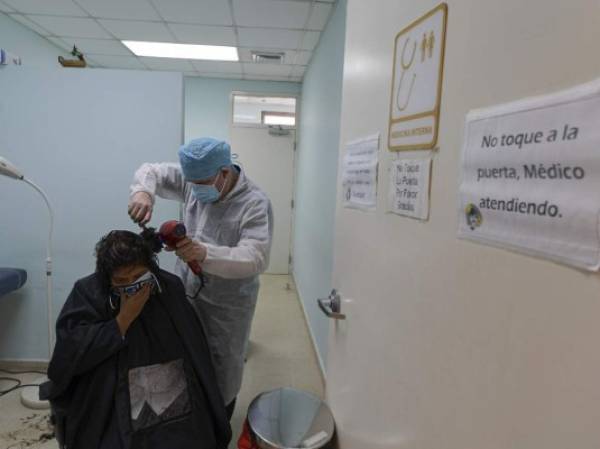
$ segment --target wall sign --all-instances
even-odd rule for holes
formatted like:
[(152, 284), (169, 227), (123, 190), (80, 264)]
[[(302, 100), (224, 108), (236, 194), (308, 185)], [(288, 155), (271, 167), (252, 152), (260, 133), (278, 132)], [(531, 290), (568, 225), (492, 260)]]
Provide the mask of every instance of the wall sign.
[(22, 61), (20, 57), (10, 53), (3, 49), (0, 49), (0, 65), (7, 65), (11, 64), (16, 65), (22, 65)]
[(429, 216), (429, 200), (430, 186), (431, 158), (425, 159), (399, 159), (392, 162), (390, 177), (390, 183), (388, 197), (388, 211), (393, 213), (423, 220), (427, 220)]
[(391, 151), (422, 149), (433, 149), (437, 143), (441, 97), (448, 7), (444, 2), (401, 31), (396, 37), (395, 43), (388, 140), (388, 146)]
[(379, 134), (370, 136), (347, 143), (342, 168), (342, 183), (343, 205), (347, 208), (353, 208), (365, 210), (375, 210), (377, 203), (377, 176), (379, 141)]
[(467, 115), (463, 151), (459, 209), (459, 237), (535, 255), (589, 270), (598, 270), (600, 266), (600, 125), (600, 79), (591, 83), (551, 95), (527, 99), (482, 110), (472, 111)]

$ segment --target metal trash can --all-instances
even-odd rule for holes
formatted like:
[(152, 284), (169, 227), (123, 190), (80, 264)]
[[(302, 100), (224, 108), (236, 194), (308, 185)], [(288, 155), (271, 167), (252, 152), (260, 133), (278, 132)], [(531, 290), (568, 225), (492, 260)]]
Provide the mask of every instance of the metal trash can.
[(292, 388), (282, 388), (258, 395), (250, 405), (248, 415), (248, 424), (259, 448), (264, 449), (316, 449), (329, 448), (335, 431), (335, 426), (332, 414), (329, 408), (321, 399), (307, 392)]

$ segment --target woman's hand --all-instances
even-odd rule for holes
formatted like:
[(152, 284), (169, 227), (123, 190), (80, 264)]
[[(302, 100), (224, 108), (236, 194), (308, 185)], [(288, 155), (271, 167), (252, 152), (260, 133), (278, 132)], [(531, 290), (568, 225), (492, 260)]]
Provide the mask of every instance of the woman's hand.
[(122, 337), (124, 336), (130, 326), (139, 315), (143, 309), (151, 294), (151, 284), (146, 284), (136, 293), (130, 296), (125, 295), (121, 296), (121, 304), (119, 313), (116, 318)]

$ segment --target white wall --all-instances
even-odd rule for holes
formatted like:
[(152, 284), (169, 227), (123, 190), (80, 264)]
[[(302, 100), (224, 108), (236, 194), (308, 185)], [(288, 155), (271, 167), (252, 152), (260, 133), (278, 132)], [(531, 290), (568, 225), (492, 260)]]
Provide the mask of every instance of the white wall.
[(433, 0), (348, 1), (341, 141), (345, 142), (378, 131), (382, 133), (382, 160), (380, 171), (378, 212), (365, 213), (341, 208), (338, 200), (334, 285), (343, 289), (348, 320), (332, 329), (328, 376), (328, 398), (336, 415), (342, 449), (469, 449), (595, 449), (600, 447), (600, 325), (600, 277), (557, 264), (456, 239), (460, 154), (465, 113), (469, 110), (561, 89), (599, 77), (600, 2), (587, 0), (449, 0), (449, 18), (439, 146), (433, 165), (430, 220), (425, 223), (384, 213), (390, 158), (386, 148), (394, 38), (398, 31), (438, 4)]
[[(11, 53), (21, 57), (23, 66), (28, 67), (49, 68), (53, 67), (60, 68), (57, 58), (61, 55), (66, 56), (64, 51), (53, 44), (12, 19), (4, 13), (0, 13), (0, 48), (7, 50)], [(0, 66), (0, 70), (6, 70), (14, 68), (16, 66)]]
[(321, 365), (324, 366), (327, 358), (327, 340), (329, 321), (318, 308), (316, 299), (328, 295), (332, 287), (331, 280), (333, 257), (334, 223), (341, 100), (342, 75), (344, 54), (346, 0), (339, 0), (317, 48), (304, 79), (301, 103), (301, 114), (299, 125), (296, 178), (296, 205), (294, 229), (294, 255), (293, 270), (297, 288), (304, 306)]

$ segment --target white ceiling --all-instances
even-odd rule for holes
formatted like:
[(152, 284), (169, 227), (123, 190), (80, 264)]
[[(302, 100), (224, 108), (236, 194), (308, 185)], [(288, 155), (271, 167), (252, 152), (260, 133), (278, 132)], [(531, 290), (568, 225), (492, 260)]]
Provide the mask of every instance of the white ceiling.
[[(75, 44), (83, 53), (91, 66), (111, 68), (182, 71), (186, 76), (198, 76), (282, 81), (301, 81), (323, 30), (329, 20), (335, 0), (0, 0), (0, 10), (61, 48), (70, 51)], [(193, 61), (189, 60), (136, 57), (121, 43), (120, 39), (235, 46), (239, 48), (240, 62)], [(258, 64), (251, 61), (252, 50), (284, 52), (284, 64)]]

